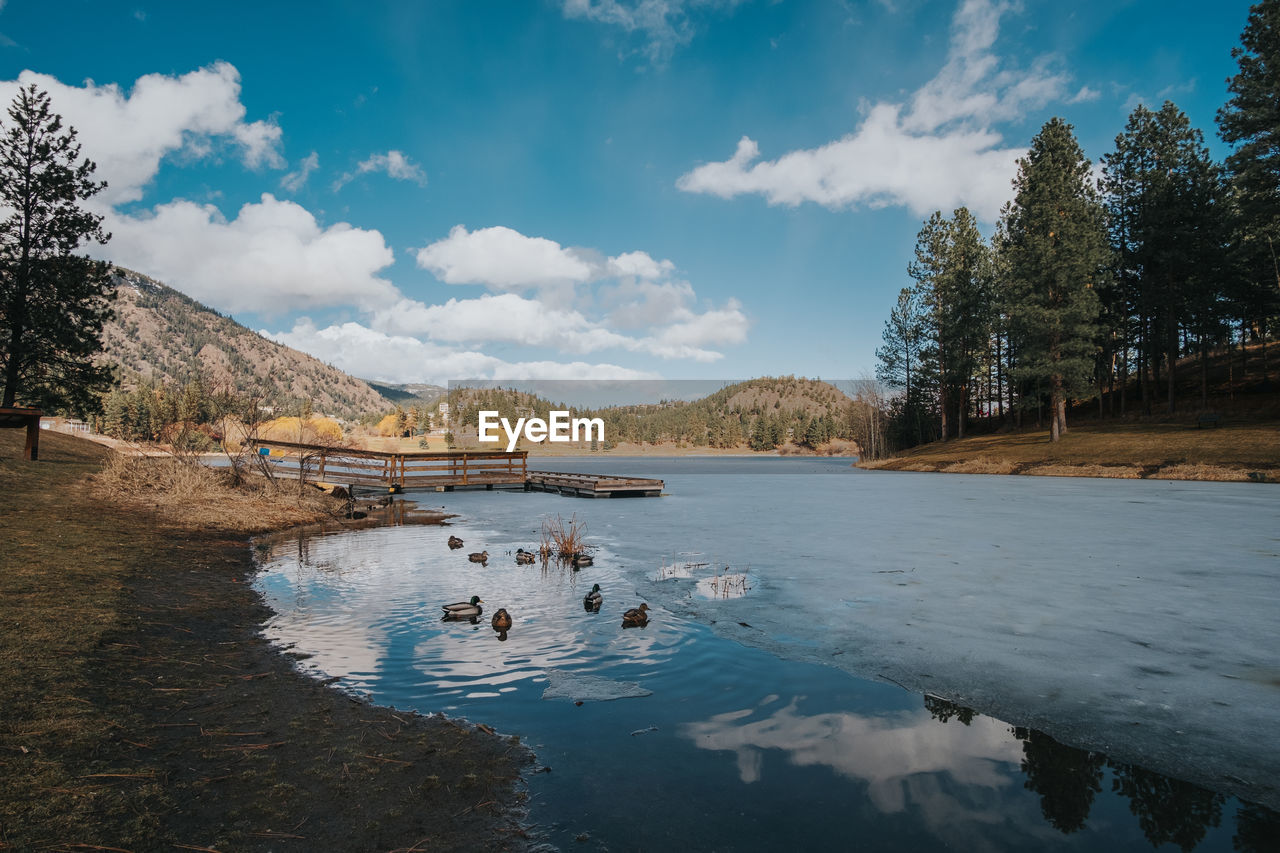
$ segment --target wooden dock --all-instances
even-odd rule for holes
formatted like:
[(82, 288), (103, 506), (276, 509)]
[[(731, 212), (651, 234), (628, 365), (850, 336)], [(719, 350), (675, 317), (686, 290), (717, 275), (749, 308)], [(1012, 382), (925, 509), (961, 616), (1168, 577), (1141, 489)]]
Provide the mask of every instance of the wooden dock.
[(636, 478), (606, 475), (579, 474), (559, 472), (530, 471), (527, 476), (526, 489), (551, 492), (567, 495), (596, 498), (623, 497), (643, 497), (660, 496), (665, 483), (658, 479)]
[(602, 475), (528, 471), (527, 451), (478, 451), (398, 453), (260, 439), (250, 441), (250, 447), (272, 474), (322, 485), (359, 486), (379, 488), (394, 492), (411, 489), (420, 490), (453, 491), (458, 488), (500, 488), (555, 492), (559, 494), (586, 497), (659, 496), (664, 486), (663, 480)]

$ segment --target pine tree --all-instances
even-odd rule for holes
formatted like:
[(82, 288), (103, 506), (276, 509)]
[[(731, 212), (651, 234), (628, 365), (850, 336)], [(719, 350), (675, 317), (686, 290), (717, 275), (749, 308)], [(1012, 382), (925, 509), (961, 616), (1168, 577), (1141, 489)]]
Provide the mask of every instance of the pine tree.
[(1175, 105), (1167, 101), (1157, 113), (1141, 105), (1132, 112), (1124, 132), (1116, 138), (1116, 151), (1104, 157), (1104, 171), (1118, 286), (1105, 303), (1110, 324), (1124, 336), (1132, 335), (1139, 348), (1138, 364), (1145, 405), (1150, 409), (1160, 358), (1164, 358), (1169, 413), (1175, 409), (1175, 371), (1184, 331), (1196, 332), (1202, 353), (1220, 327), (1225, 233), (1220, 170), (1210, 157), (1201, 134)]
[(933, 214), (918, 234), (914, 260), (908, 268), (922, 303), (927, 309), (927, 322), (924, 327), (927, 344), (920, 348), (924, 368), (936, 379), (937, 408), (940, 418), (940, 436), (944, 441), (950, 436), (953, 413), (958, 437), (964, 437), (972, 393), (973, 378), (981, 356), (986, 350), (990, 325), (990, 256), (971, 213), (962, 206), (947, 220), (939, 210)]
[(13, 406), (17, 400), (49, 408), (67, 408), (82, 412), (97, 411), (111, 379), (111, 368), (94, 363), (94, 356), (102, 350), (102, 325), (111, 315), (109, 301), (114, 295), (108, 265), (74, 254), (85, 243), (110, 239), (101, 229), (102, 217), (83, 208), (81, 204), (106, 186), (92, 179), (96, 164), (81, 156), (73, 127), (63, 132), (61, 117), (52, 112), (49, 95), (31, 86), (19, 90), (8, 110), (8, 127), (0, 125), (0, 208), (8, 212), (0, 225), (0, 372), (3, 376), (2, 406)]
[(1100, 304), (1098, 294), (1109, 259), (1103, 210), (1090, 177), (1090, 163), (1084, 156), (1068, 124), (1056, 117), (1048, 121), (1033, 140), (1027, 155), (1019, 160), (1015, 200), (1006, 207), (1003, 220), (1004, 255), (1008, 265), (1009, 312), (1019, 355), (1017, 377), (1050, 398), (1051, 441), (1057, 441), (1066, 428), (1066, 404), (1069, 398), (1091, 396)]
[(883, 331), (884, 345), (876, 351), (877, 359), (876, 378), (887, 387), (902, 391), (894, 400), (891, 428), (899, 445), (912, 446), (926, 441), (924, 422), (936, 416), (928, 401), (936, 392), (936, 378), (930, 369), (933, 350), (929, 349), (927, 310), (917, 288), (902, 288)]
[(1266, 321), (1280, 309), (1280, 129), (1280, 0), (1263, 0), (1252, 7), (1241, 40), (1241, 46), (1232, 50), (1240, 71), (1227, 82), (1232, 97), (1217, 113), (1220, 136), (1235, 148), (1226, 160), (1235, 211), (1238, 215), (1238, 233), (1232, 242), (1238, 247), (1237, 256), (1246, 284), (1233, 301), (1258, 324), (1265, 358)]

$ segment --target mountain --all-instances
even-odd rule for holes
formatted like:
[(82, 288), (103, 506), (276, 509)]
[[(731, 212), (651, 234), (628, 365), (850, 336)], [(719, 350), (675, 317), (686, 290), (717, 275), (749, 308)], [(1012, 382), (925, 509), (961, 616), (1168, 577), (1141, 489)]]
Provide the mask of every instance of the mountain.
[(370, 380), (365, 380), (371, 387), (385, 398), (397, 403), (413, 405), (422, 402), (429, 404), (434, 403), (448, 393), (447, 389), (442, 386), (422, 383), (396, 384), (392, 383), (381, 383)]
[(305, 354), (272, 341), (167, 286), (144, 275), (117, 266), (116, 318), (104, 328), (104, 360), (119, 366), (121, 385), (130, 387), (147, 380), (178, 385), (198, 375), (209, 390), (227, 389), (260, 395), (264, 403), (282, 409), (294, 408), (309, 400), (314, 413), (353, 419), (364, 413), (389, 409), (395, 404), (365, 382)]

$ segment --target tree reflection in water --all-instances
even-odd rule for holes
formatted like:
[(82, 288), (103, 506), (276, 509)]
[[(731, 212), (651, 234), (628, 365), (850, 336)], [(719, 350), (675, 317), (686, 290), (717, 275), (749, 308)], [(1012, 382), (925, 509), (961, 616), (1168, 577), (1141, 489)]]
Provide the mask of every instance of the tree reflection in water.
[[(1042, 814), (1051, 825), (1066, 835), (1084, 828), (1096, 795), (1102, 790), (1103, 768), (1111, 770), (1113, 792), (1126, 798), (1147, 841), (1156, 847), (1169, 843), (1190, 852), (1203, 840), (1208, 829), (1219, 825), (1226, 796), (1129, 764), (1108, 759), (1105, 755), (1061, 744), (1041, 731), (1015, 726), (1012, 734), (1023, 743), (1022, 771), (1026, 775), (1025, 788), (1039, 795)], [(1233, 849), (1246, 853), (1275, 850), (1280, 833), (1280, 815), (1264, 807), (1242, 801), (1237, 813)], [(933, 718), (945, 723), (953, 717), (966, 725), (977, 715), (973, 710), (928, 694), (923, 701)]]
[(1039, 794), (1042, 814), (1051, 825), (1066, 835), (1084, 828), (1096, 794), (1102, 789), (1103, 769), (1107, 762), (1105, 755), (1063, 745), (1038, 730), (1014, 727), (1014, 736), (1023, 742), (1024, 757), (1020, 765), (1027, 778), (1023, 787)]
[(1280, 837), (1280, 815), (1270, 810), (1252, 803), (1243, 803), (1236, 814), (1236, 832), (1233, 837), (1233, 848), (1242, 853), (1262, 853), (1275, 850), (1277, 842)]

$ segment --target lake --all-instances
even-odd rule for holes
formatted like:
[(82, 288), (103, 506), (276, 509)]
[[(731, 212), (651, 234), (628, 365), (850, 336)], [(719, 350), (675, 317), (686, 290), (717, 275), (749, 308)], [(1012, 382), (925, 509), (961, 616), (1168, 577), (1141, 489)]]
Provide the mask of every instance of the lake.
[[(468, 491), (408, 495), (422, 506), (457, 514), (447, 525), (295, 532), (258, 541), (258, 586), (276, 613), (268, 636), (309, 656), (306, 666), (383, 705), (466, 717), (523, 737), (542, 765), (529, 779), (530, 817), (553, 846), (583, 849), (768, 850), (814, 842), (872, 850), (1148, 849), (1167, 842), (1188, 850), (1271, 849), (1280, 827), (1276, 814), (1280, 680), (1280, 489), (1261, 485), (866, 472), (839, 459), (531, 459), (534, 468), (662, 477), (666, 497), (588, 501), (539, 493)], [(584, 523), (596, 562), (578, 572), (556, 562), (517, 567), (511, 551), (536, 548), (545, 518)], [(440, 605), (476, 595), (485, 601), (479, 624), (440, 621)], [(620, 614), (644, 601), (652, 608), (647, 627), (623, 629)], [(503, 640), (488, 624), (497, 607), (509, 609), (515, 624)], [(581, 599), (598, 582), (605, 598), (599, 613), (585, 611)], [(487, 567), (468, 562), (468, 551), (489, 551)], [(465, 549), (449, 551), (450, 534), (466, 540)]]

